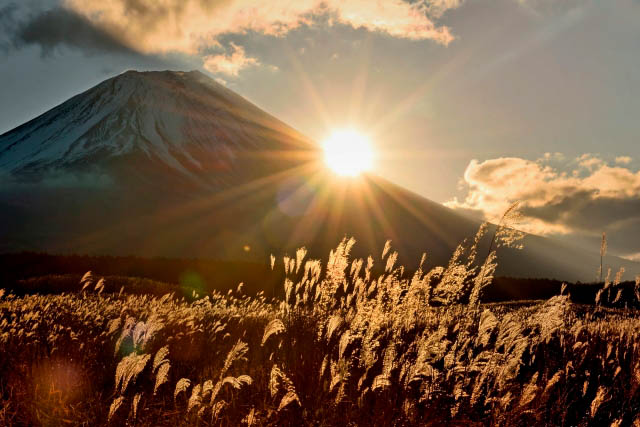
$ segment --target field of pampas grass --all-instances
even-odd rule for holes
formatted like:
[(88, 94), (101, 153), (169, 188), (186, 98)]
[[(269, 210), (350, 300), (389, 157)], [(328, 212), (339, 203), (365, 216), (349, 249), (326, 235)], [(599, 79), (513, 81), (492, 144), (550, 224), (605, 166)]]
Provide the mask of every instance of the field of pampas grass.
[[(493, 250), (481, 257), (477, 252), (478, 243), (486, 231), (484, 226), (470, 243), (459, 246), (448, 265), (407, 276), (390, 244), (381, 254), (364, 259), (349, 259), (354, 240), (344, 239), (331, 254), (327, 263), (307, 259), (304, 248), (291, 257), (271, 258), (271, 267), (285, 269), (284, 299), (268, 299), (262, 294), (246, 296), (241, 287), (228, 293), (193, 294), (189, 300), (169, 293), (164, 296), (110, 292), (104, 279), (87, 272), (72, 293), (17, 296), (0, 290), (0, 425), (195, 425), (246, 426), (519, 425), (640, 425), (640, 311), (617, 307), (619, 278), (607, 282), (594, 305), (575, 305), (564, 292), (548, 300), (513, 304), (483, 304), (482, 291), (491, 281), (497, 264)], [(497, 231), (492, 246), (513, 245), (518, 239), (507, 229)]]

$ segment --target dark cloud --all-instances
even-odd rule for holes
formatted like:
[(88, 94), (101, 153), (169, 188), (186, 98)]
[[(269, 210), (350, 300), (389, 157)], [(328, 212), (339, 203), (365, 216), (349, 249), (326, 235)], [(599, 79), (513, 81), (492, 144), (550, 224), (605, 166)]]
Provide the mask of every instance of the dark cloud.
[(614, 228), (619, 224), (623, 224), (632, 219), (640, 219), (640, 199), (635, 197), (625, 198), (596, 197), (592, 192), (580, 192), (540, 207), (528, 208), (522, 210), (526, 215), (541, 219), (547, 222), (554, 222), (561, 223), (577, 230), (587, 231)]
[(137, 52), (113, 35), (102, 29), (97, 27), (84, 17), (68, 9), (58, 7), (53, 9), (45, 11), (33, 16), (25, 22), (19, 25), (13, 25), (15, 46), (32, 45), (40, 46), (44, 55), (53, 53), (57, 48), (66, 47), (80, 50), (89, 54), (100, 53), (137, 54)]
[(12, 38), (13, 33), (14, 35), (19, 24), (15, 16), (18, 9), (18, 6), (14, 3), (2, 7), (0, 7), (0, 53), (7, 54), (13, 45)]
[(608, 233), (613, 247), (622, 254), (640, 252), (640, 243), (637, 232), (640, 225), (640, 198), (634, 197), (626, 198), (596, 197), (590, 192), (580, 192), (540, 207), (525, 207), (522, 212), (529, 217), (540, 219), (548, 223), (562, 224), (577, 233), (592, 235), (594, 242), (603, 230)]

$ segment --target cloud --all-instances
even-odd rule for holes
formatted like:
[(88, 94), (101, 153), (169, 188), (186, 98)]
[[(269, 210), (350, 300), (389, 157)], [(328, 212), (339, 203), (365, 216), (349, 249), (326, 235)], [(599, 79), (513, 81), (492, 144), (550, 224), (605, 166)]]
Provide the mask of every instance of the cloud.
[(633, 261), (640, 262), (640, 252), (636, 253), (633, 253), (626, 256), (626, 258), (631, 260)]
[(550, 153), (552, 152), (547, 152), (543, 154), (543, 159), (547, 161), (564, 161), (565, 159), (564, 153), (556, 152)]
[(590, 153), (586, 153), (577, 158), (576, 160), (581, 167), (592, 170), (592, 169), (600, 167), (604, 164), (603, 160), (596, 156)]
[(615, 158), (615, 163), (621, 165), (626, 165), (631, 163), (632, 162), (632, 158), (629, 156), (620, 156)]
[(255, 58), (247, 57), (245, 53), (245, 49), (241, 46), (231, 43), (232, 52), (230, 55), (226, 54), (210, 55), (204, 57), (204, 68), (212, 73), (223, 74), (233, 77), (238, 76), (240, 71), (248, 67), (260, 65), (260, 62)]
[(535, 161), (514, 157), (492, 159), (481, 162), (475, 159), (470, 162), (464, 174), (463, 184), (468, 192), (462, 201), (454, 198), (445, 204), (449, 207), (467, 212), (495, 222), (512, 202), (521, 201), (525, 218), (521, 228), (525, 231), (541, 234), (596, 236), (603, 231), (616, 233), (617, 247), (622, 252), (637, 252), (640, 245), (635, 239), (640, 228), (640, 172), (618, 165), (612, 166), (599, 157), (589, 154), (571, 161), (567, 160), (560, 166), (549, 165), (552, 156), (546, 156)]
[(267, 2), (260, 0), (167, 0), (160, 2), (155, 0), (63, 0), (66, 6), (101, 28), (107, 33), (120, 35), (130, 45), (143, 52), (151, 53), (181, 52), (195, 55), (212, 44), (221, 35), (252, 31), (267, 35), (281, 36), (303, 25), (314, 25), (322, 17), (329, 17), (329, 24), (336, 23), (386, 34), (393, 37), (415, 40), (432, 40), (445, 45), (454, 39), (448, 27), (434, 23), (445, 11), (459, 6), (462, 0), (422, 0), (409, 2), (401, 0), (373, 1), (367, 0), (271, 0)]
[(114, 35), (98, 27), (85, 17), (67, 9), (58, 7), (39, 13), (17, 26), (14, 38), (15, 45), (40, 45), (43, 54), (48, 54), (61, 46), (65, 46), (78, 49), (88, 53), (100, 52), (134, 54), (136, 52), (124, 42)]

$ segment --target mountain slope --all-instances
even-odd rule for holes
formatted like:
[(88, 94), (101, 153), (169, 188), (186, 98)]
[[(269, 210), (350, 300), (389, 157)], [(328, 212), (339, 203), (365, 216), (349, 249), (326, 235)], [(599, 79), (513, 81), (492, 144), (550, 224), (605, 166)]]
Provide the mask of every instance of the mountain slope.
[[(292, 253), (297, 247), (306, 246), (314, 257), (324, 256), (346, 235), (357, 238), (356, 255), (379, 254), (386, 240), (391, 238), (404, 263), (415, 265), (425, 250), (431, 265), (445, 263), (459, 242), (473, 235), (480, 224), (373, 175), (351, 180), (338, 179), (324, 169), (315, 143), (199, 72), (128, 72), (104, 82), (0, 137), (0, 250), (12, 251), (24, 249), (60, 252), (266, 260), (269, 254)], [(502, 251), (500, 273), (509, 275), (591, 280), (599, 261), (595, 253), (567, 247), (551, 240), (528, 235), (524, 252)], [(610, 257), (613, 268), (624, 264), (629, 271), (640, 271), (636, 264)]]

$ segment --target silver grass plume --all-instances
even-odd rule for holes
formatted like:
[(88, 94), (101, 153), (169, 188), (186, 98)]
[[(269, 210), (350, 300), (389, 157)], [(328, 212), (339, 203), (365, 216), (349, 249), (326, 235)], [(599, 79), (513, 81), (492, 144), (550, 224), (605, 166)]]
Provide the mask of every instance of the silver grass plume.
[(109, 412), (108, 415), (108, 421), (110, 421), (113, 417), (124, 401), (124, 397), (122, 396), (118, 396), (120, 397), (115, 398), (110, 406)]
[(170, 368), (170, 364), (168, 363), (162, 363), (157, 371), (156, 376), (154, 387), (154, 394), (156, 394), (159, 387), (163, 384), (167, 382), (168, 382), (168, 373)]
[(138, 408), (142, 395), (142, 393), (136, 393), (134, 397), (132, 402), (133, 418), (134, 419), (136, 419), (138, 410)]
[(174, 393), (174, 399), (176, 399), (179, 394), (186, 391), (190, 386), (191, 385), (191, 381), (187, 378), (181, 378), (176, 384), (176, 385)]
[(387, 254), (391, 248), (391, 240), (387, 240), (383, 248), (381, 259), (384, 260)]
[(285, 325), (280, 319), (276, 318), (269, 322), (265, 328), (262, 339), (261, 346), (264, 346), (268, 339), (273, 335), (277, 335), (285, 330)]
[(192, 409), (199, 407), (202, 403), (201, 393), (202, 385), (198, 384), (193, 387), (192, 391), (191, 396), (188, 401), (187, 412), (191, 412)]
[(169, 353), (169, 347), (170, 346), (166, 345), (162, 347), (156, 352), (156, 353), (154, 357), (153, 364), (153, 371), (156, 371), (161, 365), (165, 363), (169, 363), (169, 361), (167, 357)]
[(227, 355), (223, 367), (221, 371), (220, 376), (221, 377), (225, 376), (227, 372), (233, 363), (240, 360), (246, 360), (245, 356), (248, 350), (248, 345), (240, 340), (238, 340)]
[(607, 391), (606, 387), (602, 386), (600, 386), (597, 391), (596, 395), (593, 400), (590, 406), (590, 412), (591, 418), (594, 418), (598, 410), (601, 405), (606, 399)]
[(516, 226), (522, 221), (523, 217), (522, 213), (520, 211), (520, 202), (516, 201), (509, 206), (502, 216), (496, 227), (489, 249), (489, 253), (492, 251), (494, 246), (498, 248), (502, 246), (518, 249), (522, 249), (522, 246), (520, 242), (524, 237), (524, 233), (514, 228)]
[(91, 271), (87, 271), (83, 276), (80, 281), (80, 284), (83, 285), (82, 290), (83, 291), (89, 286), (90, 286), (94, 279)]
[(296, 252), (296, 273), (297, 275), (302, 265), (302, 263), (307, 253), (307, 249), (303, 247), (299, 248)]
[(120, 387), (120, 393), (123, 394), (125, 393), (129, 383), (136, 380), (137, 376), (144, 370), (151, 356), (147, 354), (139, 355), (133, 353), (121, 360), (117, 366), (115, 378), (115, 383), (116, 391)]
[(603, 260), (606, 255), (607, 251), (607, 242), (606, 233), (604, 232), (603, 231), (600, 249), (600, 258), (599, 277), (599, 281), (602, 282), (603, 268)]

